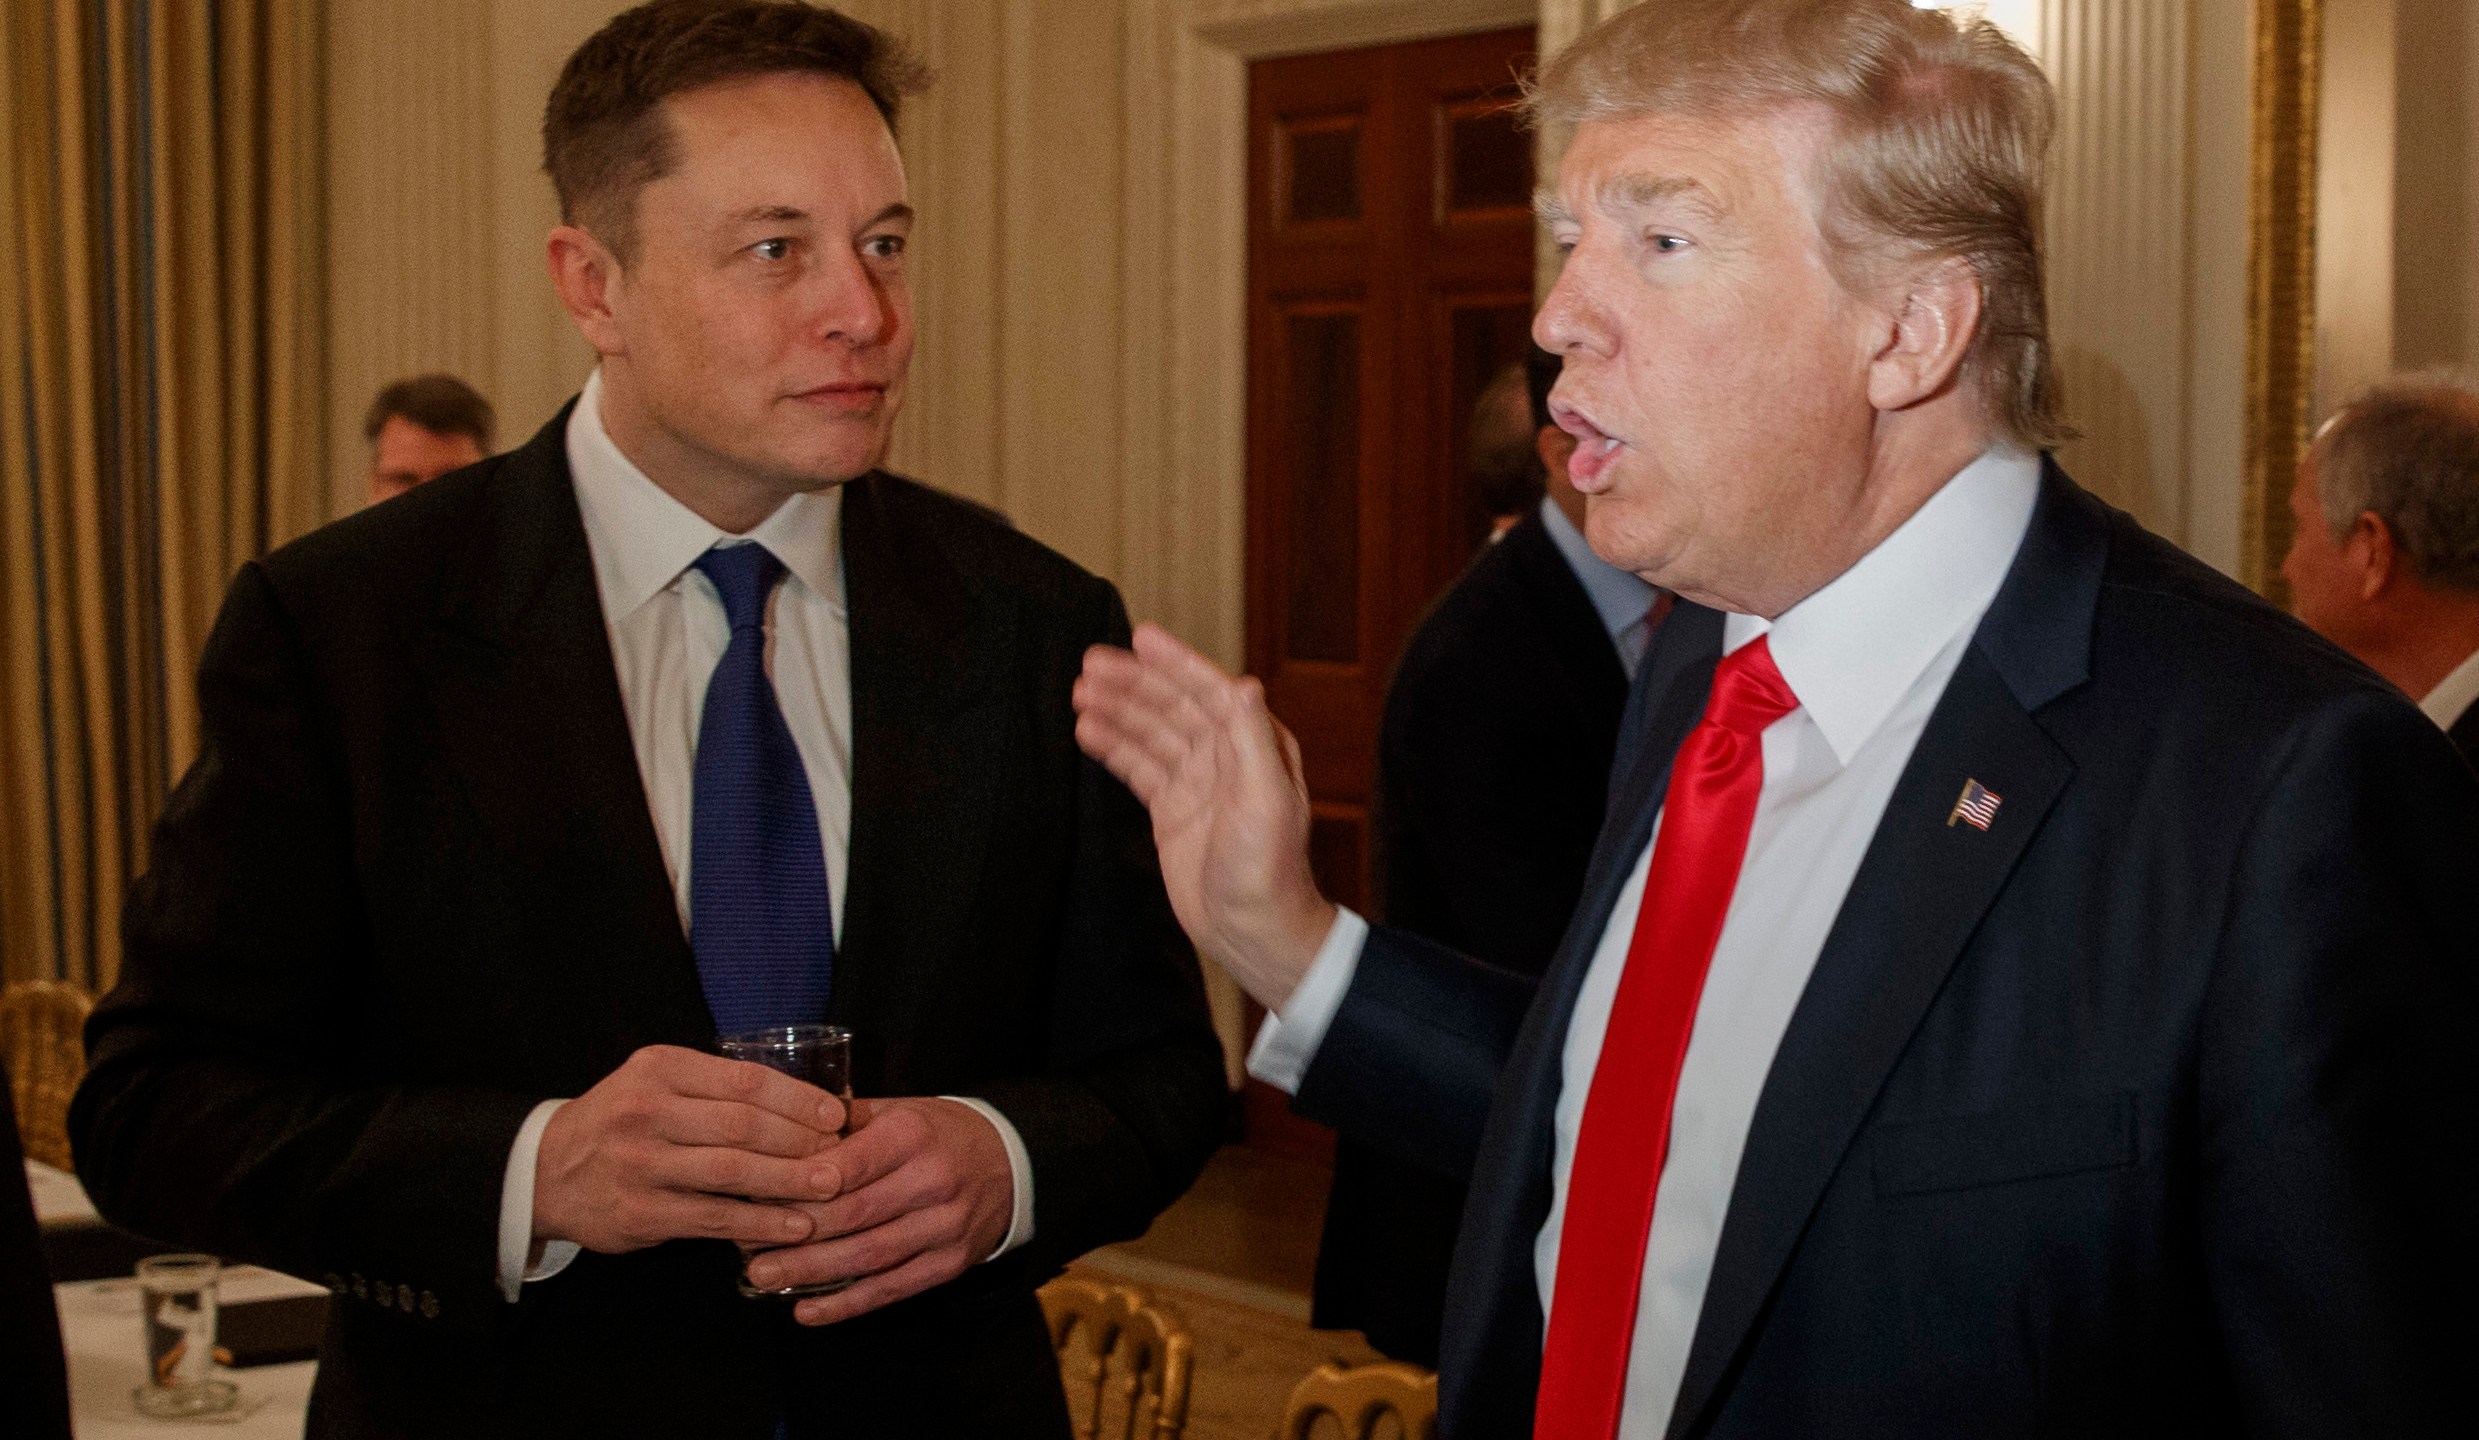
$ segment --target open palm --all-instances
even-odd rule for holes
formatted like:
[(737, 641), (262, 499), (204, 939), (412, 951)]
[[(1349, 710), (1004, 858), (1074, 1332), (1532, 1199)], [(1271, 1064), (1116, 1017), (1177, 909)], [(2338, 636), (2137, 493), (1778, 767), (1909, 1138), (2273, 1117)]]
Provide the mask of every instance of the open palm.
[(1267, 1006), (1279, 1009), (1308, 966), (1332, 921), (1334, 909), (1317, 891), (1307, 863), (1309, 808), (1296, 741), (1266, 707), (1262, 687), (1251, 677), (1232, 677), (1156, 626), (1139, 626), (1131, 650), (1098, 646), (1089, 651), (1075, 691), (1078, 742), (1148, 806), (1170, 900), (1189, 936)]

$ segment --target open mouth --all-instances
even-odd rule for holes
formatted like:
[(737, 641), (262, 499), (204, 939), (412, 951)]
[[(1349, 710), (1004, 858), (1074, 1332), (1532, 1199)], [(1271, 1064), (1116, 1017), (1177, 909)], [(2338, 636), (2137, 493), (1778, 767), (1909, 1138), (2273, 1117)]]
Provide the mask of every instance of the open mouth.
[(1624, 445), (1622, 440), (1605, 432), (1575, 406), (1553, 397), (1550, 407), (1552, 421), (1577, 439), (1578, 446), (1566, 464), (1570, 480), (1580, 488), (1589, 489), (1610, 465)]

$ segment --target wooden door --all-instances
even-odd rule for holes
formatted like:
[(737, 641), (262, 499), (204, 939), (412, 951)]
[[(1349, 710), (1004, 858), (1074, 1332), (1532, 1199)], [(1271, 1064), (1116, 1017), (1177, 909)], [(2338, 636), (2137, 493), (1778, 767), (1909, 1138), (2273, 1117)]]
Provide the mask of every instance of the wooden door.
[[(1532, 141), (1515, 116), (1516, 76), (1532, 62), (1534, 31), (1516, 30), (1257, 62), (1250, 71), (1247, 665), (1265, 682), (1273, 709), (1299, 734), (1313, 806), (1311, 860), (1328, 895), (1373, 914), (1370, 808), (1384, 688), (1407, 635), (1432, 600), (1462, 572), (1488, 528), (1463, 472), (1466, 426), (1478, 391), (1499, 367), (1524, 355), (1532, 309)], [(1260, 1087), (1247, 1106), (1251, 1141), (1286, 1150), (1331, 1150)]]

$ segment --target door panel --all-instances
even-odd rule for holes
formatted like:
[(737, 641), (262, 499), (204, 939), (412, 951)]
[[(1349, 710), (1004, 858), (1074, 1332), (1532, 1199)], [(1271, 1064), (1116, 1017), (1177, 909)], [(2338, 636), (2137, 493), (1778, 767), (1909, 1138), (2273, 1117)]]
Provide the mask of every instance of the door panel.
[[(1460, 574), (1487, 532), (1462, 470), (1473, 398), (1500, 366), (1523, 355), (1533, 308), (1532, 137), (1517, 124), (1515, 76), (1532, 62), (1533, 31), (1513, 31), (1258, 62), (1250, 69), (1247, 665), (1266, 685), (1271, 706), (1299, 736), (1312, 803), (1311, 862), (1329, 896), (1374, 915), (1371, 815), (1376, 739), (1386, 685), (1405, 638), (1434, 598)], [(1251, 1140), (1296, 1153), (1330, 1152), (1330, 1140), (1266, 1095), (1249, 1097)]]

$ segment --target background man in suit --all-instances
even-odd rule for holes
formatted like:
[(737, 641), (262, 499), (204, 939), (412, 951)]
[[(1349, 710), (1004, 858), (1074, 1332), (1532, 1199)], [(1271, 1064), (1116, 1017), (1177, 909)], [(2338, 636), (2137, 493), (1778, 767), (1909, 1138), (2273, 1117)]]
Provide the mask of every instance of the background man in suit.
[(446, 473), (480, 461), (490, 453), (496, 417), (488, 401), (463, 380), (447, 374), (425, 374), (397, 381), (382, 388), (366, 413), (363, 429), (371, 447), (370, 498), (374, 504), (399, 495)]
[(1476, 503), (1489, 520), (1489, 541), (1497, 541), (1541, 501), (1548, 477), (1540, 460), (1526, 368), (1521, 362), (1507, 364), (1478, 395), (1466, 434), (1466, 472)]
[[(665, 1), (623, 14), (573, 55), (546, 109), (545, 152), (566, 218), (547, 244), (553, 281), (602, 364), (577, 401), (521, 449), (337, 524), (241, 572), (202, 664), (202, 756), (172, 799), (129, 910), (122, 981), (96, 1012), (74, 1122), (81, 1172), (103, 1212), (141, 1231), (327, 1280), (338, 1294), (311, 1412), (314, 1435), (1064, 1435), (1065, 1400), (1032, 1288), (1070, 1256), (1140, 1230), (1189, 1183), (1219, 1136), (1227, 1095), (1194, 961), (1169, 912), (1137, 802), (1075, 749), (1068, 693), (1081, 650), (1127, 631), (1114, 590), (975, 509), (878, 470), (912, 345), (903, 248), (913, 222), (890, 126), (914, 69), (883, 34), (807, 5)], [(710, 1051), (718, 1033), (821, 1020), (851, 1026), (858, 1093), (851, 1136), (832, 1096)], [(748, 1272), (765, 1289), (852, 1280), (843, 1292), (791, 1302), (740, 1297), (730, 1241), (765, 1248)]]
[[(1524, 433), (1547, 489), (1436, 605), (1413, 635), (1392, 680), (1380, 733), (1379, 808), (1382, 910), (1389, 924), (1522, 975), (1540, 976), (1574, 912), (1603, 813), (1622, 710), (1659, 611), (1660, 591), (1593, 554), (1582, 534), (1584, 498), (1565, 478), (1574, 439), (1548, 419), (1548, 395), (1558, 373), (1558, 357), (1538, 351), (1517, 373), (1524, 381)], [(1315, 1324), (1358, 1330), (1389, 1356), (1435, 1366), (1448, 1260), (1461, 1214), (1464, 1176), (1445, 1175), (1347, 1135), (1339, 1144), (1316, 1275)]]
[(2406, 377), (2378, 385), (2343, 407), (2321, 430), (2300, 469), (2290, 498), (2294, 538), (2283, 566), (2297, 616), (2413, 697), (2474, 765), (2479, 765), (2479, 381), (2442, 374)]
[(1595, 550), (1681, 595), (1640, 682), (1651, 703), (1562, 953), (1537, 985), (1335, 910), (1309, 880), (1297, 755), (1250, 680), (1232, 680), (1158, 630), (1087, 657), (1078, 734), (1151, 804), (1175, 908), (1275, 1013), (1251, 1060), (1309, 1115), (1473, 1173), (1442, 1343), (1441, 1414), (1448, 1437), (2455, 1434), (2467, 1427), (2472, 1227), (2479, 789), (2432, 725), (2353, 661), (2083, 492), (2032, 452), (2053, 433), (2036, 222), (2051, 95), (2037, 68), (1989, 25), (1889, 0), (1672, 0), (1626, 9), (1558, 57), (1537, 91), (1541, 119), (1578, 122), (1545, 213), (1567, 260), (1534, 329), (1566, 362), (1552, 407), (1573, 434)]

